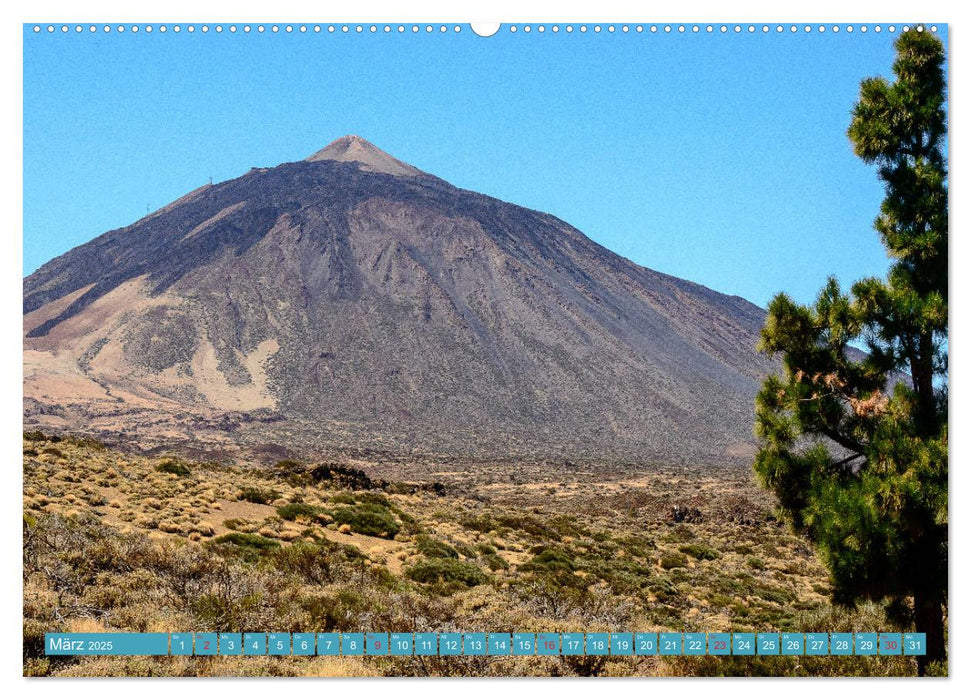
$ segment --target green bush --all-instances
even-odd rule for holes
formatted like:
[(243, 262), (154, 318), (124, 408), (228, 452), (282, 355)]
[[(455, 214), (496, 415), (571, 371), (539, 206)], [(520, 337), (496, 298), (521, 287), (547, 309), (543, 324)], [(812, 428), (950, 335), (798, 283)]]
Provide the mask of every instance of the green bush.
[(488, 580), (488, 576), (475, 565), (469, 562), (450, 558), (429, 558), (423, 560), (406, 570), (407, 577), (419, 583), (458, 583), (468, 586), (480, 585)]
[(188, 467), (181, 461), (173, 459), (167, 459), (155, 467), (156, 472), (172, 474), (181, 477), (189, 477), (191, 472)]
[(252, 487), (246, 487), (239, 494), (239, 500), (257, 504), (266, 505), (280, 498), (280, 493), (273, 489), (263, 489)]
[(274, 549), (272, 561), (276, 570), (297, 574), (306, 582), (317, 585), (323, 585), (350, 578), (353, 572), (357, 571), (366, 564), (366, 556), (355, 547), (322, 539), (315, 542), (295, 542), (291, 545)]
[(509, 565), (501, 556), (496, 553), (493, 553), (482, 556), (486, 564), (491, 571), (495, 571), (509, 569)]
[(763, 570), (766, 568), (766, 564), (764, 560), (756, 556), (749, 556), (746, 560), (746, 564), (750, 567), (757, 570)]
[(217, 544), (228, 544), (249, 547), (257, 549), (270, 549), (281, 546), (278, 541), (255, 534), (249, 533), (234, 532), (222, 535), (212, 540)]
[(356, 502), (362, 504), (380, 505), (386, 508), (391, 508), (393, 503), (384, 495), (380, 493), (364, 492), (355, 494)]
[(650, 590), (661, 599), (669, 598), (678, 594), (678, 589), (675, 583), (666, 577), (659, 576), (651, 579), (648, 585)]
[(719, 551), (707, 545), (699, 543), (693, 543), (679, 547), (680, 551), (685, 554), (699, 560), (714, 560), (720, 557)]
[(334, 594), (315, 595), (304, 598), (299, 601), (299, 605), (306, 613), (309, 619), (309, 628), (323, 632), (360, 628), (363, 624), (371, 605), (371, 601), (356, 590), (350, 589), (340, 589)]
[(682, 523), (679, 523), (670, 529), (665, 538), (668, 542), (677, 543), (687, 542), (695, 538), (694, 532), (690, 527)]
[(350, 526), (354, 532), (362, 534), (392, 539), (399, 531), (399, 526), (391, 512), (386, 508), (380, 505), (368, 504), (337, 508), (333, 513), (334, 521), (341, 525), (346, 524)]
[(521, 567), (522, 570), (526, 571), (544, 569), (562, 569), (572, 571), (576, 570), (576, 564), (571, 556), (564, 551), (553, 548), (546, 548)]
[(279, 548), (281, 544), (275, 540), (255, 534), (238, 532), (232, 532), (217, 537), (212, 541), (214, 545), (231, 546), (237, 548), (237, 552), (245, 561), (254, 561), (262, 555), (267, 554)]
[(421, 535), (417, 538), (417, 549), (419, 553), (429, 558), (447, 558), (458, 559), (459, 555), (455, 548), (445, 543), (430, 537)]
[(304, 503), (290, 503), (277, 508), (277, 513), (280, 518), (289, 521), (294, 521), (299, 517), (304, 517), (310, 519), (316, 518), (321, 512), (320, 508)]
[(660, 564), (663, 569), (672, 569), (682, 567), (686, 567), (688, 562), (686, 555), (680, 552), (666, 552), (661, 556)]
[(78, 447), (91, 449), (95, 451), (104, 451), (108, 448), (101, 441), (91, 437), (73, 436), (68, 436), (64, 438), (65, 442), (72, 444)]

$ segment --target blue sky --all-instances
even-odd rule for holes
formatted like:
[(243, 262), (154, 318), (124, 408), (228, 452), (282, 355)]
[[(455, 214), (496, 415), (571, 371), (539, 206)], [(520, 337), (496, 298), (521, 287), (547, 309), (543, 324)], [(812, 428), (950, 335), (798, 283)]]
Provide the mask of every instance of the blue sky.
[(24, 273), (107, 230), (127, 225), (209, 180), (220, 181), (244, 174), (249, 168), (299, 160), (346, 133), (359, 134), (396, 157), (458, 185), (559, 216), (605, 246), (638, 263), (764, 304), (779, 290), (809, 302), (831, 273), (845, 282), (886, 272), (888, 261), (872, 226), (883, 192), (874, 170), (856, 159), (845, 134), (861, 78), (891, 72), (893, 36), (888, 33), (704, 33), (508, 33), (482, 39), (469, 32), (328, 34), (186, 33), (36, 34), (24, 28)]

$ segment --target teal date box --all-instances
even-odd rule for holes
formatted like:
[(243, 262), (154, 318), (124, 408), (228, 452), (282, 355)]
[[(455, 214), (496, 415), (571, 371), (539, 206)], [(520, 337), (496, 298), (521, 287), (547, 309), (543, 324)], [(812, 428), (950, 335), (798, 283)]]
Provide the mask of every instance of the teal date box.
[(292, 653), (296, 656), (310, 656), (315, 654), (315, 634), (311, 633), (292, 633)]
[(170, 655), (191, 656), (193, 653), (193, 639), (191, 634), (185, 633), (174, 633), (170, 635)]
[(610, 654), (613, 656), (628, 656), (633, 655), (634, 648), (633, 637), (632, 633), (612, 633), (610, 636)]
[(519, 656), (531, 656), (535, 655), (536, 639), (535, 634), (525, 633), (517, 633), (513, 635), (513, 654)]
[(219, 655), (242, 655), (242, 635), (237, 633), (219, 633)]
[(217, 651), (217, 635), (214, 633), (197, 633), (195, 636), (195, 655), (216, 655)]
[(243, 654), (251, 656), (259, 656), (267, 654), (267, 637), (266, 633), (245, 633), (243, 636)]
[(829, 656), (829, 633), (825, 632), (810, 632), (806, 634), (806, 656)]
[(413, 653), (413, 637), (411, 633), (392, 633), (390, 636), (390, 654), (396, 656), (411, 656)]
[(926, 655), (926, 633), (905, 633), (903, 639), (903, 653), (909, 655)]
[(369, 655), (389, 655), (389, 635), (386, 633), (368, 633), (366, 636), (366, 653)]
[(658, 655), (658, 635), (655, 633), (635, 633), (635, 653), (638, 655)]
[(781, 648), (780, 650), (782, 655), (803, 655), (804, 651), (804, 638), (802, 634), (798, 633), (782, 633), (781, 638)]
[(339, 633), (318, 633), (316, 642), (317, 654), (327, 656), (336, 656), (340, 655), (340, 637)]
[(537, 654), (543, 656), (555, 656), (560, 654), (560, 635), (557, 633), (539, 633), (537, 636)]
[(902, 635), (899, 633), (881, 633), (879, 636), (879, 655), (902, 655)]
[(439, 635), (439, 654), (442, 656), (457, 656), (463, 654), (463, 636), (458, 633), (443, 633)]
[(662, 655), (682, 655), (682, 633), (661, 633), (659, 636), (659, 653)]
[(477, 656), (486, 655), (487, 647), (487, 641), (485, 633), (468, 633), (464, 635), (463, 642), (464, 648), (463, 653), (467, 656)]
[(609, 651), (609, 635), (601, 633), (588, 633), (586, 636), (586, 655), (608, 655)]
[(490, 633), (488, 637), (488, 651), (489, 655), (509, 655), (512, 651), (512, 638), (510, 634), (506, 633)]
[(709, 655), (722, 656), (727, 656), (731, 654), (731, 633), (712, 633), (708, 635), (708, 651)]
[(361, 633), (341, 633), (341, 654), (345, 656), (363, 656), (365, 653), (365, 646), (364, 635)]
[(416, 633), (414, 636), (414, 642), (415, 654), (419, 656), (433, 656), (438, 655), (438, 633)]
[(685, 633), (683, 637), (683, 654), (692, 656), (697, 655), (705, 655), (707, 650), (707, 635), (703, 633)]
[(878, 639), (876, 633), (856, 633), (855, 638), (855, 654), (867, 656), (877, 654)]
[(270, 633), (268, 636), (268, 647), (269, 655), (286, 656), (291, 655), (291, 637), (289, 633)]
[(584, 633), (564, 633), (562, 636), (562, 652), (564, 656), (581, 656), (585, 654)]
[(733, 655), (738, 655), (743, 656), (755, 654), (756, 645), (755, 634), (751, 633), (732, 633), (732, 651)]
[(830, 654), (842, 656), (847, 655), (852, 655), (854, 652), (853, 637), (853, 633), (832, 633), (830, 636)]
[(780, 635), (777, 633), (759, 633), (757, 636), (757, 652), (759, 656), (772, 655), (779, 655), (780, 651)]

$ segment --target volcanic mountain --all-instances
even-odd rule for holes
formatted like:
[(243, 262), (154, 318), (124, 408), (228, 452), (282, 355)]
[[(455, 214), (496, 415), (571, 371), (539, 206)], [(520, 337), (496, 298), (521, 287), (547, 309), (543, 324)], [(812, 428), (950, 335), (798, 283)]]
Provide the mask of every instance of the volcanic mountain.
[(127, 227), (113, 230), (49, 262), (24, 280), (25, 425), (97, 433), (173, 446), (194, 441), (253, 446), (277, 445), (300, 454), (329, 446), (485, 458), (522, 455), (577, 459), (606, 457), (664, 463), (715, 465), (744, 460), (752, 451), (753, 399), (761, 378), (773, 365), (755, 350), (765, 311), (742, 299), (636, 265), (609, 251), (558, 218), (459, 188), (396, 159), (361, 138), (347, 135), (303, 161), (256, 169), (230, 181), (201, 187)]

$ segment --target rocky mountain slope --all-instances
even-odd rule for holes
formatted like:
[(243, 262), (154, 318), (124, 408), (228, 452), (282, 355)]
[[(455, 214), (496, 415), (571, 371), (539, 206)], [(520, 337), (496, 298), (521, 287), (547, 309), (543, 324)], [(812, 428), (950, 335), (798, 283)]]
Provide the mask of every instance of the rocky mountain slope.
[(53, 429), (76, 429), (158, 445), (241, 445), (268, 453), (344, 449), (431, 453), (481, 459), (527, 455), (565, 459), (603, 458), (712, 465), (739, 462), (752, 453), (753, 394), (771, 364), (754, 350), (765, 312), (747, 301), (636, 265), (602, 247), (556, 217), (460, 189), (397, 160), (359, 137), (344, 137), (303, 161), (255, 169), (236, 179), (200, 188), (127, 227), (109, 232), (47, 263), (24, 280), (25, 425)]

